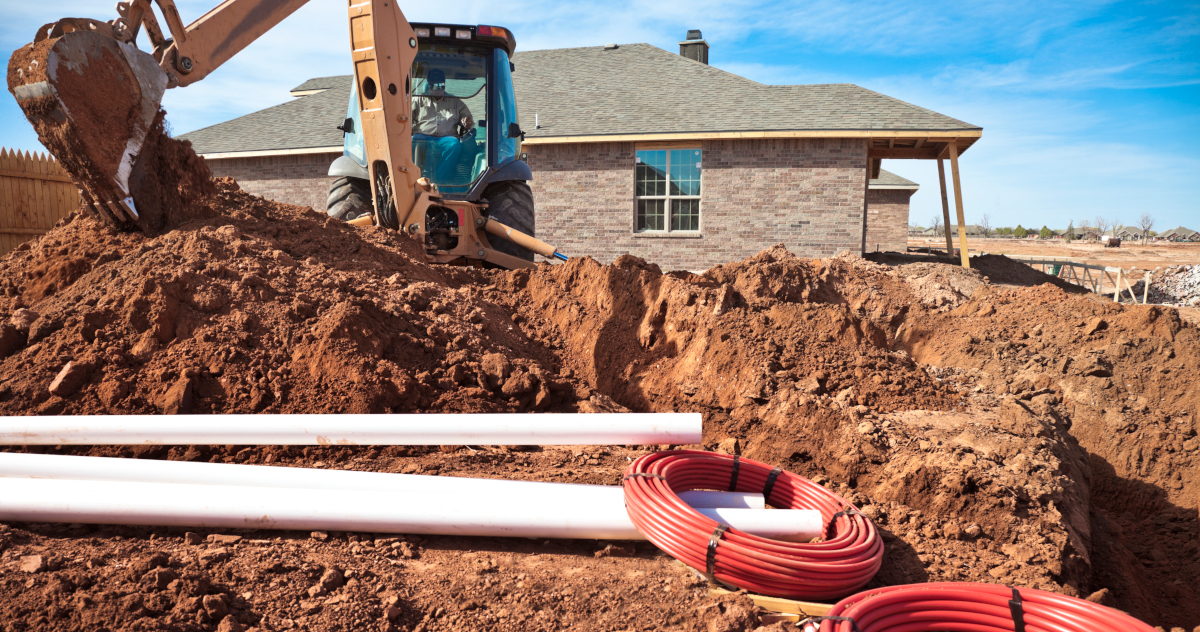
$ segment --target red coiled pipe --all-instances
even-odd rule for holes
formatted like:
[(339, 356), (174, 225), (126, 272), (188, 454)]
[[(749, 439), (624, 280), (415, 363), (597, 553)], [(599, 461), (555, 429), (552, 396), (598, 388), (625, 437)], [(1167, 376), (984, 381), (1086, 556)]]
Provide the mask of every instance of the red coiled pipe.
[(965, 583), (928, 583), (894, 586), (866, 591), (843, 599), (834, 606), (825, 617), (842, 617), (842, 620), (817, 617), (802, 625), (804, 632), (918, 632), (952, 630), (959, 632), (1012, 632), (1018, 629), (1015, 618), (1023, 620), (1025, 632), (1153, 632), (1154, 628), (1122, 612), (1081, 599), (1034, 589), (1015, 589), (1001, 585)]
[[(768, 596), (816, 600), (839, 599), (863, 587), (879, 570), (883, 555), (883, 542), (874, 524), (845, 500), (821, 486), (795, 474), (753, 460), (702, 451), (680, 450), (651, 453), (632, 462), (623, 481), (627, 510), (635, 526), (659, 548), (693, 568), (708, 573), (711, 546), (712, 577), (722, 582)], [(767, 492), (766, 502), (774, 508), (818, 510), (827, 525), (826, 540), (814, 543), (784, 542), (755, 536), (730, 528), (714, 535), (720, 524), (700, 514), (678, 498), (677, 492), (697, 489), (759, 493)], [(767, 490), (769, 478), (775, 479)]]

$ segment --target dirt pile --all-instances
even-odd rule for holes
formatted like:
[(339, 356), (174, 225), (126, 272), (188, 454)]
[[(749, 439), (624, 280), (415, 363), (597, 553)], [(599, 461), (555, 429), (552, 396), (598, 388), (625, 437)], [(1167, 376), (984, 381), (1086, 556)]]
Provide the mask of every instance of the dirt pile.
[(1200, 502), (1200, 438), (1196, 437), (1200, 410), (1200, 391), (1192, 377), (1200, 367), (1200, 331), (1182, 322), (1174, 311), (1151, 306), (1122, 306), (1097, 296), (1073, 300), (1049, 287), (1031, 292), (991, 289), (954, 311), (911, 324), (899, 335), (899, 343), (921, 362), (964, 369), (977, 389), (1014, 398), (1032, 411), (1065, 424), (1086, 454), (1090, 501), (1092, 585), (1108, 587), (1135, 615), (1154, 621), (1154, 612), (1173, 612), (1191, 628), (1200, 617), (1200, 575), (1197, 512)]
[[(415, 245), (400, 235), (381, 230), (364, 232), (336, 223), (309, 209), (276, 204), (246, 195), (228, 180), (197, 209), (200, 219), (155, 238), (120, 232), (96, 220), (74, 214), (49, 236), (17, 251), (0, 265), (0, 309), (9, 316), (5, 365), (13, 368), (0, 388), (0, 408), (13, 412), (217, 412), (254, 411), (520, 410), (547, 409), (577, 401), (573, 386), (559, 377), (560, 363), (546, 346), (523, 335), (506, 313), (483, 297), (498, 292), (487, 274), (415, 263)], [(76, 390), (53, 395), (46, 387), (70, 361), (83, 369)]]
[[(862, 507), (887, 537), (887, 557), (876, 583), (952, 580), (1002, 582), (1103, 599), (1155, 624), (1200, 626), (1197, 549), (1197, 389), (1188, 377), (1200, 368), (1200, 334), (1168, 312), (1065, 293), (1054, 286), (999, 287), (988, 274), (922, 260), (891, 266), (847, 256), (807, 261), (779, 247), (696, 276), (626, 256), (607, 266), (586, 258), (530, 271), (492, 271), (423, 264), (416, 243), (392, 231), (347, 227), (311, 210), (250, 197), (228, 179), (187, 200), (191, 220), (157, 236), (124, 233), (78, 214), (0, 261), (0, 412), (43, 413), (699, 410), (705, 417), (704, 447), (739, 452), (818, 480)], [(22, 525), (9, 531), (0, 558), (0, 594), (27, 594), (2, 622), (39, 616), (76, 598), (46, 583), (81, 573), (94, 581), (83, 593), (141, 594), (146, 628), (214, 629), (225, 621), (178, 605), (196, 591), (136, 589), (142, 579), (86, 572), (91, 548), (120, 549), (123, 561), (165, 552), (179, 577), (205, 577), (238, 613), (227, 626), (413, 629), (691, 629), (720, 620), (736, 631), (756, 625), (733, 606), (714, 605), (686, 571), (638, 544), (616, 557), (597, 544), (444, 538), (404, 540), (416, 557), (396, 556), (401, 540), (337, 533), (322, 541), (246, 530), (243, 543), (199, 545), (229, 554), (206, 564), (177, 530)], [(634, 449), (549, 448), (526, 452), (472, 446), (453, 452), (412, 448), (165, 446), (69, 449), (73, 453), (616, 484)], [(330, 569), (359, 573), (338, 590), (312, 597), (306, 592)], [(42, 553), (62, 559), (58, 570), (20, 571), (21, 557)]]
[[(1049, 283), (1058, 287), (1066, 292), (1074, 294), (1086, 294), (1088, 290), (1064, 280), (1037, 270), (1024, 263), (1006, 256), (985, 254), (970, 256), (970, 270), (981, 274), (983, 280), (992, 284), (1025, 287), (1033, 287)], [(899, 267), (901, 271), (922, 264), (934, 264), (934, 268), (959, 267), (962, 259), (943, 255), (931, 256), (922, 255), (875, 252), (866, 254), (867, 260)], [(953, 276), (959, 274), (946, 270), (942, 273)]]

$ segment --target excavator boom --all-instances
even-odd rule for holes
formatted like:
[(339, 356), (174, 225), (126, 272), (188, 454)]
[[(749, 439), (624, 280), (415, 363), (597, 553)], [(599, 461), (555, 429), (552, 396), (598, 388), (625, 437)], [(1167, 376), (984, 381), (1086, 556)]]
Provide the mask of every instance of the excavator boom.
[[(172, 193), (147, 172), (168, 163), (159, 156), (167, 152), (160, 105), (165, 89), (189, 85), (204, 78), (304, 4), (308, 0), (227, 0), (185, 27), (172, 0), (155, 0), (167, 24), (168, 38), (157, 21), (150, 0), (133, 0), (117, 3), (118, 18), (108, 22), (68, 17), (40, 28), (33, 43), (14, 52), (9, 63), (8, 86), (45, 145), (75, 181), (87, 207), (113, 224), (138, 228), (152, 234), (168, 228)], [(426, 243), (429, 261), (443, 263), (481, 260), (508, 267), (533, 265), (491, 249), (487, 234), (520, 242), (536, 252), (561, 258), (551, 246), (489, 220), (481, 205), (443, 201), (434, 186), (422, 181), (412, 156), (410, 71), (417, 53), (417, 35), (394, 0), (347, 0), (351, 50), (375, 211), (372, 223), (400, 230)], [(148, 53), (137, 48), (136, 41), (143, 28), (154, 50)], [(183, 187), (186, 173), (176, 178)], [(427, 230), (427, 218), (437, 220)]]
[[(84, 201), (97, 214), (116, 225), (137, 227), (152, 233), (163, 224), (160, 196), (140, 191), (145, 169), (155, 156), (155, 147), (145, 145), (161, 125), (160, 104), (166, 88), (188, 85), (203, 78), (308, 1), (228, 0), (184, 28), (173, 0), (157, 0), (173, 39), (165, 38), (148, 0), (134, 0), (117, 5), (119, 17), (109, 22), (68, 17), (40, 28), (32, 44), (16, 51), (9, 61), (8, 86), (45, 145), (74, 179)], [(154, 49), (153, 54), (137, 49), (136, 38), (143, 27)]]

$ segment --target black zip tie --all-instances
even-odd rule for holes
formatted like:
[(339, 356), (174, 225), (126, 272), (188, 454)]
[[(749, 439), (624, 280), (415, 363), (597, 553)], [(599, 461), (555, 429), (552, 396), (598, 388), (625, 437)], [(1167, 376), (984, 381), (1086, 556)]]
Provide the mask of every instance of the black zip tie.
[(834, 514), (831, 519), (826, 529), (826, 533), (835, 526), (837, 518), (844, 515), (850, 516), (856, 514), (862, 515), (854, 506), (848, 506), (848, 507)]
[(1019, 592), (1017, 588), (1013, 587), (1012, 590), (1013, 599), (1008, 602), (1014, 625), (1015, 632), (1025, 632), (1025, 623), (1023, 617), (1023, 603)]
[(656, 474), (650, 473), (637, 473), (633, 474), (627, 475), (621, 480), (627, 480), (634, 477), (646, 477), (655, 478), (663, 480), (668, 480), (664, 476)]
[(710, 536), (710, 540), (707, 548), (706, 561), (706, 565), (707, 575), (710, 580), (714, 579), (715, 561), (715, 556), (718, 542), (729, 526), (720, 523)]
[(769, 499), (777, 478), (782, 471), (781, 467), (775, 467), (769, 474), (763, 489), (764, 500), (769, 503)]
[(740, 457), (735, 455), (733, 459), (731, 478), (729, 488), (731, 492), (737, 491), (737, 484), (739, 475)]
[(849, 617), (835, 616), (814, 616), (803, 620), (799, 624), (816, 623), (818, 624), (822, 621), (842, 621), (849, 622), (855, 632), (861, 632), (855, 620)]

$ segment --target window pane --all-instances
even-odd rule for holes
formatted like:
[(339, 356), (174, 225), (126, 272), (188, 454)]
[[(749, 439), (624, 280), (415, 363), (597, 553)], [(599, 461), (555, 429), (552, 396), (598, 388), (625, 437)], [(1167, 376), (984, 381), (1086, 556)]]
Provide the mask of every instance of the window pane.
[(635, 152), (639, 161), (636, 172), (636, 196), (661, 196), (666, 195), (666, 162), (667, 156), (666, 151), (661, 150), (657, 151), (641, 151)]
[(691, 199), (671, 200), (671, 230), (676, 231), (695, 231), (699, 230), (699, 214), (700, 200)]
[[(494, 58), (490, 48), (459, 44), (449, 45), (422, 41), (419, 45), (417, 56), (412, 65), (412, 97), (411, 101), (413, 162), (421, 169), (421, 175), (430, 179), (445, 193), (465, 193), (473, 182), (477, 181), (488, 165), (486, 129), (480, 127), (480, 122), (490, 118), (487, 86), (489, 62)], [(444, 95), (438, 96), (429, 79), (436, 74), (445, 84)], [(461, 118), (469, 115), (472, 122), (471, 130), (461, 129)], [(520, 151), (513, 145), (512, 152)]]
[(689, 149), (685, 150), (671, 150), (670, 163), (670, 185), (671, 195), (681, 195), (696, 196), (700, 195), (701, 151), (697, 149)]
[(644, 199), (637, 201), (637, 230), (641, 231), (646, 230), (664, 230), (664, 200), (658, 199)]
[(493, 73), (497, 87), (497, 103), (496, 114), (498, 118), (497, 124), (489, 127), (498, 138), (498, 146), (497, 163), (519, 155), (522, 141), (521, 136), (513, 137), (508, 136), (510, 125), (519, 121), (510, 70), (510, 61), (506, 52), (503, 48), (496, 48), (493, 53), (494, 59)]

